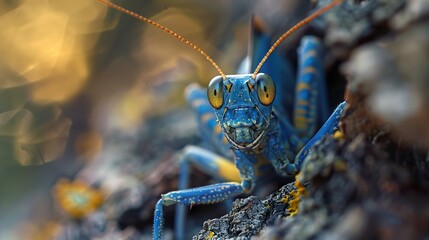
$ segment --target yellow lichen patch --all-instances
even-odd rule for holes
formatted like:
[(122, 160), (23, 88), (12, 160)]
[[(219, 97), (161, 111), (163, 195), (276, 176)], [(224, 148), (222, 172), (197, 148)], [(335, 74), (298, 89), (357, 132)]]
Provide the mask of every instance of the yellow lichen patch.
[(335, 131), (333, 135), (334, 139), (338, 140), (339, 141), (345, 140), (345, 136), (343, 132), (339, 130)]
[(290, 216), (293, 216), (297, 214), (298, 213), (298, 209), (300, 200), (300, 196), (298, 192), (299, 191), (293, 191), (289, 194), (292, 196), (292, 199), (288, 202), (289, 206), (287, 210), (288, 210)]
[(210, 231), (206, 238), (207, 239), (212, 239), (215, 234), (213, 233), (215, 232)]
[(288, 203), (289, 199), (289, 195), (286, 195), (285, 197), (280, 200), (282, 202), (286, 204)]
[(87, 184), (83, 182), (78, 180), (71, 182), (65, 179), (60, 179), (54, 187), (53, 192), (54, 197), (59, 207), (70, 216), (73, 218), (82, 218), (87, 216), (94, 211), (100, 207), (103, 202), (104, 198), (104, 194), (100, 191), (92, 188)]
[(297, 192), (302, 196), (307, 196), (308, 193), (305, 187), (299, 179), (300, 179), (301, 175), (301, 173), (300, 173), (296, 175), (294, 184), (297, 189)]
[(287, 196), (289, 201), (287, 202), (289, 206), (287, 210), (288, 210), (290, 216), (293, 216), (297, 214), (298, 212), (299, 205), (301, 198), (301, 197), (305, 196), (304, 197), (308, 195), (308, 193), (304, 185), (300, 180), (301, 173), (300, 173), (295, 176), (295, 180), (294, 184), (297, 190), (290, 192), (290, 196)]

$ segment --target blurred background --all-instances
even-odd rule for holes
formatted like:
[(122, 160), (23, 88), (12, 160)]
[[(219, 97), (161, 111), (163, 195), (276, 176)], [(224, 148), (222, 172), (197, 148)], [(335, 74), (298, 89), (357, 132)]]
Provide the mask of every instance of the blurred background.
[[(169, 158), (184, 146), (198, 141), (195, 123), (184, 101), (183, 90), (188, 84), (196, 82), (205, 85), (218, 73), (205, 59), (186, 45), (153, 27), (111, 9), (95, 0), (0, 0), (0, 225), (0, 239), (50, 239), (61, 230), (63, 220), (67, 218), (67, 207), (59, 207), (57, 189), (66, 189), (78, 180), (77, 187), (91, 188), (104, 199), (121, 190), (136, 187), (156, 168), (157, 160)], [(269, 33), (277, 37), (297, 19), (307, 15), (312, 3), (296, 1), (255, 1), (241, 0), (199, 1), (195, 0), (129, 1), (124, 0), (114, 2), (167, 26), (205, 50), (221, 67), (227, 74), (232, 74), (247, 53), (249, 33), (249, 21), (252, 13), (262, 17)]]

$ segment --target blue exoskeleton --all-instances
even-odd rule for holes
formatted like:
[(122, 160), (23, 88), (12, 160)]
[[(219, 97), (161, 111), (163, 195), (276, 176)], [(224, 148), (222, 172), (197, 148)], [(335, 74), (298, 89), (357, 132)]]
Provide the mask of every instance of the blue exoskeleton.
[[(316, 37), (304, 37), (299, 48), (299, 68), (296, 81), (293, 81), (287, 63), (282, 63), (280, 57), (274, 53), (268, 60), (275, 47), (291, 33), (342, 1), (337, 0), (318, 10), (285, 33), (270, 47), (268, 38), (255, 34), (254, 50), (250, 66), (256, 69), (253, 74), (225, 75), (209, 56), (195, 45), (173, 31), (159, 24), (128, 10), (124, 9), (105, 0), (98, 0), (105, 4), (155, 26), (184, 42), (206, 57), (218, 71), (220, 75), (213, 78), (206, 90), (194, 85), (188, 87), (187, 94), (188, 101), (197, 114), (203, 138), (210, 142), (218, 153), (196, 146), (189, 146), (184, 150), (180, 168), (179, 190), (163, 194), (157, 203), (154, 216), (154, 239), (160, 239), (163, 220), (163, 206), (177, 204), (175, 226), (177, 239), (184, 239), (185, 205), (208, 204), (223, 201), (252, 191), (258, 179), (271, 175), (275, 172), (278, 176), (292, 176), (299, 171), (305, 158), (313, 145), (327, 134), (332, 134), (337, 127), (339, 119), (346, 103), (341, 103), (329, 117), (321, 54), (321, 43)], [(225, 182), (196, 188), (188, 189), (189, 164), (195, 165), (212, 176)], [(318, 132), (313, 136), (320, 122), (325, 122)], [(261, 58), (261, 62), (257, 64), (252, 60)], [(267, 61), (276, 62), (263, 65)], [(259, 70), (271, 74), (260, 73)]]

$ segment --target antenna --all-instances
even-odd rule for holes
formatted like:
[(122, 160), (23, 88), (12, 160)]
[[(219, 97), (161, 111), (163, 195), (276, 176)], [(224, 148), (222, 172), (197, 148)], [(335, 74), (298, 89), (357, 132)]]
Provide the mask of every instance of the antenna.
[(195, 44), (186, 39), (172, 30), (154, 21), (144, 17), (136, 13), (126, 9), (107, 0), (97, 0), (100, 2), (111, 8), (112, 8), (129, 15), (141, 21), (148, 23), (178, 39), (182, 42), (188, 45), (205, 57), (214, 67), (216, 69), (223, 79), (226, 79), (226, 75), (224, 73), (214, 60), (204, 51)]
[(322, 14), (339, 4), (344, 0), (333, 0), (332, 2), (325, 6), (319, 9), (306, 18), (295, 25), (278, 38), (268, 51), (256, 68), (252, 76), (254, 78), (255, 78), (262, 66), (277, 46), (291, 34), (303, 26), (309, 23), (313, 20), (318, 17)]

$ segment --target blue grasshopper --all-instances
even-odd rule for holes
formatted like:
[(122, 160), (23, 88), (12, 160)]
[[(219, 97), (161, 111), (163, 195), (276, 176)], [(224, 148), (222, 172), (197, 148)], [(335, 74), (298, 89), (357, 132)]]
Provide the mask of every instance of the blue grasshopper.
[[(177, 204), (175, 226), (177, 239), (184, 239), (186, 209), (184, 205), (207, 204), (221, 202), (244, 193), (251, 192), (259, 179), (272, 175), (272, 169), (278, 175), (284, 177), (295, 175), (300, 169), (305, 158), (313, 145), (327, 134), (332, 134), (337, 128), (338, 122), (346, 103), (341, 103), (329, 117), (321, 54), (321, 44), (317, 38), (308, 36), (302, 39), (299, 51), (299, 67), (296, 84), (291, 79), (287, 64), (280, 66), (280, 57), (275, 54), (268, 60), (276, 47), (290, 34), (343, 1), (335, 0), (326, 6), (318, 10), (283, 34), (270, 48), (269, 39), (256, 33), (254, 44), (254, 51), (250, 65), (255, 68), (254, 74), (225, 75), (219, 67), (206, 53), (191, 42), (169, 29), (153, 21), (105, 0), (98, 0), (106, 5), (153, 25), (192, 47), (206, 58), (216, 69), (221, 74), (210, 81), (207, 91), (192, 84), (187, 90), (187, 99), (199, 117), (200, 128), (204, 138), (208, 140), (221, 155), (197, 146), (189, 146), (184, 150), (180, 168), (179, 190), (163, 194), (157, 203), (154, 216), (154, 239), (161, 239), (163, 219), (163, 206)], [(231, 181), (196, 188), (188, 189), (189, 164), (195, 165), (214, 177), (226, 181)], [(317, 124), (328, 119), (314, 136)], [(262, 57), (262, 61), (257, 66), (253, 60)], [(259, 73), (260, 70), (270, 73), (273, 78), (264, 73)], [(266, 55), (259, 49), (268, 49)], [(262, 67), (267, 60), (277, 64), (269, 63)], [(292, 114), (293, 120), (287, 118)], [(235, 165), (229, 158), (235, 160)]]

